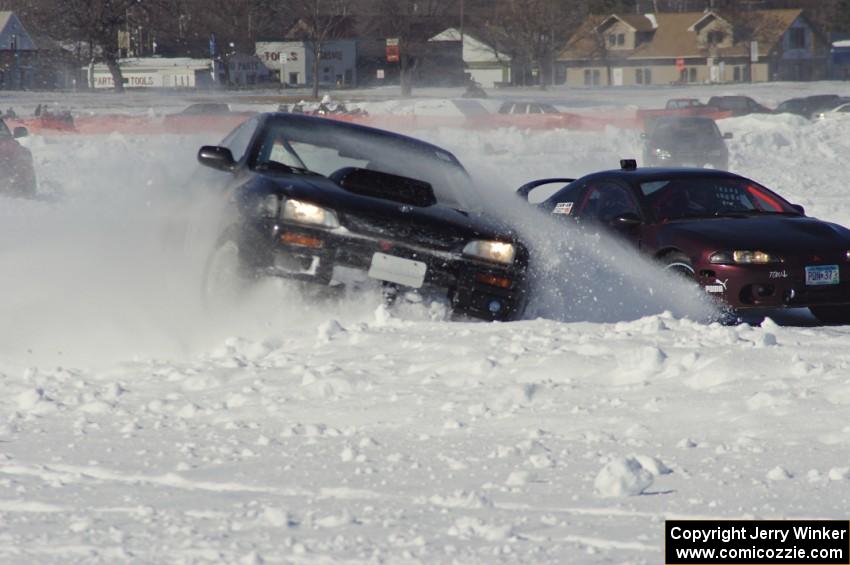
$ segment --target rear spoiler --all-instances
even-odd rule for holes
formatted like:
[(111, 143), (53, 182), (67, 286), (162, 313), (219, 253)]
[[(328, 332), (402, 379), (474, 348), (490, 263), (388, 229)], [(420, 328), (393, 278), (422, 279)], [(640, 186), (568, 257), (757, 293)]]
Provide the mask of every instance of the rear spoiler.
[(568, 178), (549, 178), (545, 179), (539, 179), (522, 185), (515, 193), (527, 200), (530, 192), (540, 186), (557, 183), (566, 184), (573, 182), (576, 179)]

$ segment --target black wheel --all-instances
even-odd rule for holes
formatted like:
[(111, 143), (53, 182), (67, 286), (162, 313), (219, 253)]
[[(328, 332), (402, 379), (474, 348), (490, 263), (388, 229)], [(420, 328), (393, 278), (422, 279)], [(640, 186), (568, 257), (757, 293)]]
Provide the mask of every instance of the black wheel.
[(822, 323), (827, 324), (846, 325), (850, 324), (850, 305), (832, 305), (830, 306), (812, 306), (809, 308), (814, 317)]
[(663, 256), (661, 259), (665, 269), (680, 275), (690, 280), (695, 280), (695, 271), (693, 267), (691, 259), (685, 254), (678, 252), (672, 252)]
[(219, 238), (214, 248), (208, 257), (205, 265), (202, 280), (202, 295), (205, 305), (209, 308), (214, 308), (234, 303), (239, 297), (243, 295), (253, 278), (248, 271), (244, 258), (244, 252), (241, 253), (239, 240), (234, 229), (228, 229)]

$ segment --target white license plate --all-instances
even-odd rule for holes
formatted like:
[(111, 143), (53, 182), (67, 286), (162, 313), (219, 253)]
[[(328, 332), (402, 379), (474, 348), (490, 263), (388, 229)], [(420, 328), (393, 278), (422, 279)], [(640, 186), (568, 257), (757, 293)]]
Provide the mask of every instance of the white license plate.
[(810, 286), (829, 285), (836, 285), (840, 283), (839, 274), (839, 265), (824, 265), (822, 266), (809, 266), (805, 267), (806, 281), (806, 285)]
[(414, 288), (419, 288), (423, 285), (427, 269), (427, 265), (423, 262), (401, 258), (381, 253), (375, 253), (372, 259), (370, 268), (368, 272), (369, 277), (380, 280), (394, 283)]

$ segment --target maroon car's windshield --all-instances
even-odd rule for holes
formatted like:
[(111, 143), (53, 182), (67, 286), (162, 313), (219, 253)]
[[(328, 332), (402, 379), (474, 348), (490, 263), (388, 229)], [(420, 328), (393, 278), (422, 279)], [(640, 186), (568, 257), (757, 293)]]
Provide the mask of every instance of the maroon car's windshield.
[(741, 179), (708, 176), (704, 177), (688, 177), (640, 182), (640, 189), (657, 221), (667, 221), (686, 218), (711, 217), (740, 214), (800, 214), (788, 202), (769, 190), (751, 181)]

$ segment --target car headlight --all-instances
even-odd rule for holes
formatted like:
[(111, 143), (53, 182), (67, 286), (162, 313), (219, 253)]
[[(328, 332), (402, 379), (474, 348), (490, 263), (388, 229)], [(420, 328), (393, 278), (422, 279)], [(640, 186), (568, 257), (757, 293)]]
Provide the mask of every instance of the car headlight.
[(710, 262), (713, 264), (758, 264), (781, 263), (783, 259), (775, 254), (762, 251), (738, 250), (732, 251), (722, 251), (715, 253), (710, 256)]
[(662, 159), (670, 159), (672, 156), (671, 152), (667, 150), (659, 148), (654, 149), (654, 154), (657, 158)]
[(332, 210), (315, 205), (311, 203), (293, 199), (287, 199), (283, 205), (282, 216), (284, 220), (306, 225), (330, 229), (339, 227), (339, 221), (336, 213)]
[(476, 240), (468, 243), (463, 250), (463, 255), (492, 262), (508, 265), (512, 263), (515, 257), (515, 249), (514, 244), (497, 241), (490, 241)]

